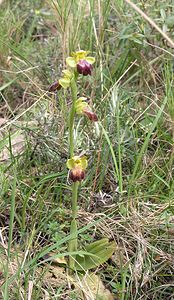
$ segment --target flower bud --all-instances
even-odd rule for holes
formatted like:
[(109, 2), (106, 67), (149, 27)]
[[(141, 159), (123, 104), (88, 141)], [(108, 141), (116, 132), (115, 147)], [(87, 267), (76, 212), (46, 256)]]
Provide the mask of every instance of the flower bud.
[(61, 89), (61, 85), (60, 85), (59, 81), (55, 81), (57, 82), (52, 83), (49, 88), (48, 90), (49, 92), (53, 92), (57, 90), (60, 90)]
[(93, 112), (87, 107), (86, 106), (83, 110), (83, 112), (88, 118), (89, 119), (94, 122), (97, 122), (98, 120), (98, 119), (97, 115)]
[(91, 64), (85, 60), (79, 60), (79, 62), (77, 64), (77, 69), (78, 73), (85, 75), (83, 76), (91, 75), (92, 68), (92, 64)]
[(79, 167), (77, 167), (73, 168), (72, 170), (70, 170), (69, 174), (69, 178), (74, 182), (78, 181), (82, 181), (84, 179), (85, 175), (85, 173), (83, 169)]

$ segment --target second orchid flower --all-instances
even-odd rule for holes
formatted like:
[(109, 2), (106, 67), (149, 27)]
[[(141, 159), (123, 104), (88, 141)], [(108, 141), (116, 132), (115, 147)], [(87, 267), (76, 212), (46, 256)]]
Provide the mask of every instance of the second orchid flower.
[(77, 99), (75, 105), (75, 109), (77, 114), (82, 114), (87, 116), (88, 118), (89, 119), (94, 122), (98, 121), (98, 117), (97, 116), (91, 109), (87, 102), (86, 103), (87, 98), (83, 97), (81, 97)]

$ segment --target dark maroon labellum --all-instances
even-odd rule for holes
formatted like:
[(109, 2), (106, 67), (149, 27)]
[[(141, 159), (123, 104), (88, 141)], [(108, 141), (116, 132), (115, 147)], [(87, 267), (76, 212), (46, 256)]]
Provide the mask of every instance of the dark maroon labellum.
[(85, 60), (80, 60), (77, 64), (77, 70), (79, 73), (85, 75), (83, 76), (91, 75), (92, 67), (92, 65)]
[(55, 81), (57, 82), (52, 83), (49, 88), (48, 90), (49, 92), (53, 92), (57, 90), (60, 90), (61, 88), (61, 84), (60, 86), (59, 81)]
[(84, 113), (88, 118), (89, 119), (94, 122), (97, 122), (98, 120), (98, 118), (96, 114), (87, 108), (84, 108), (83, 113), (84, 111)]
[(83, 170), (80, 168), (77, 167), (73, 169), (69, 172), (69, 178), (74, 182), (78, 181), (82, 181), (84, 179), (85, 175), (84, 170)]

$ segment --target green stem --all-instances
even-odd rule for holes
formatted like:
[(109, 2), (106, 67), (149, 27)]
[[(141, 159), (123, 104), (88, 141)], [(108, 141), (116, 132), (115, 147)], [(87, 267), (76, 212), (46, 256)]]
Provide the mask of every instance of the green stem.
[(78, 182), (74, 182), (72, 188), (72, 218), (75, 219), (77, 218), (77, 200), (78, 190), (78, 186), (79, 182), (77, 181)]
[(71, 86), (72, 102), (72, 106), (70, 111), (69, 122), (69, 145), (70, 157), (72, 158), (74, 154), (74, 125), (75, 109), (75, 102), (77, 98), (77, 88), (76, 83), (74, 78), (71, 82)]
[[(74, 182), (72, 188), (72, 220), (71, 222), (70, 233), (72, 236), (71, 240), (69, 242), (69, 252), (76, 252), (77, 250), (77, 219), (76, 221), (77, 215), (77, 203), (78, 187), (79, 183), (78, 182)], [(71, 255), (69, 258), (69, 264), (70, 270), (74, 270), (75, 264), (75, 257), (73, 254), (73, 258)]]
[[(70, 234), (72, 235), (72, 239), (69, 242), (69, 253), (77, 251), (77, 219), (76, 221), (77, 215), (77, 203), (78, 187), (79, 183), (78, 182), (74, 182), (72, 186), (72, 218), (70, 230)], [(71, 159), (74, 155), (74, 127), (75, 107), (75, 102), (77, 99), (77, 87), (75, 77), (71, 82), (71, 90), (72, 100), (72, 104), (69, 117), (69, 147), (70, 157)], [(70, 270), (73, 270), (75, 266), (75, 256), (74, 256), (69, 257), (69, 264)]]

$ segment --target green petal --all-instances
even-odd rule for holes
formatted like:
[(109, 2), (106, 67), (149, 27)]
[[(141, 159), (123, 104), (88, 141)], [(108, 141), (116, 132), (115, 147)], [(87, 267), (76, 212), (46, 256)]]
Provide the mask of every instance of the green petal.
[(67, 60), (66, 61), (67, 65), (68, 65), (72, 68), (75, 68), (76, 66), (76, 62), (74, 58), (73, 57), (69, 57), (65, 59)]
[(86, 169), (88, 164), (86, 156), (82, 156), (84, 157), (81, 157), (80, 162), (81, 160), (81, 166), (84, 171)]
[(73, 158), (69, 159), (68, 159), (66, 164), (68, 169), (72, 170), (73, 169), (75, 165), (74, 160)]
[(88, 63), (93, 64), (95, 63), (95, 58), (93, 57), (86, 57), (85, 59)]
[(64, 88), (68, 88), (70, 85), (70, 81), (71, 80), (62, 78), (60, 79), (59, 80), (59, 84)]

